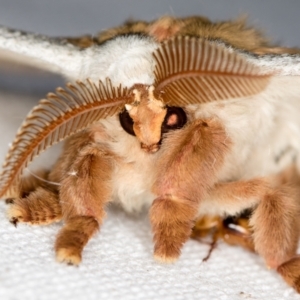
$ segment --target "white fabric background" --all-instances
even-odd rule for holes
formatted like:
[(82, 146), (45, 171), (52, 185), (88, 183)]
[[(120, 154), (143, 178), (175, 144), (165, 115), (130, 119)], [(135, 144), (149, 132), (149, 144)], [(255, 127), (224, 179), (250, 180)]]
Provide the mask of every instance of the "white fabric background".
[[(55, 236), (62, 224), (56, 224), (44, 227), (33, 227), (21, 224), (16, 228), (9, 223), (5, 215), (6, 205), (1, 201), (0, 208), (0, 300), (41, 299), (53, 300), (62, 299), (126, 299), (220, 299), (224, 300), (261, 299), (300, 299), (293, 289), (287, 286), (278, 274), (267, 270), (261, 258), (238, 247), (231, 247), (220, 242), (208, 262), (202, 264), (202, 258), (206, 256), (208, 248), (205, 244), (190, 240), (185, 246), (180, 260), (173, 265), (162, 265), (153, 261), (150, 225), (146, 213), (139, 216), (129, 216), (119, 209), (113, 208), (108, 209), (108, 216), (100, 232), (88, 245), (85, 249), (82, 263), (78, 268), (56, 263), (53, 248)], [(0, 0), (0, 23), (14, 27), (56, 35), (92, 32), (121, 23), (125, 18), (132, 17), (152, 19), (166, 13), (174, 13), (178, 15), (199, 14), (206, 14), (211, 17), (225, 19), (242, 12), (250, 12), (250, 19), (263, 26), (278, 40), (282, 40), (288, 45), (299, 45), (299, 2), (290, 0), (288, 4), (284, 1), (250, 1), (234, 0), (191, 1), (189, 5), (183, 5), (185, 1), (129, 1), (125, 2), (109, 1), (57, 1), (28, 1)], [(62, 79), (34, 72), (7, 65), (0, 73), (0, 161), (4, 158), (7, 148), (23, 118), (35, 103), (48, 91), (52, 91)], [(38, 161), (44, 166), (48, 158), (44, 156)]]

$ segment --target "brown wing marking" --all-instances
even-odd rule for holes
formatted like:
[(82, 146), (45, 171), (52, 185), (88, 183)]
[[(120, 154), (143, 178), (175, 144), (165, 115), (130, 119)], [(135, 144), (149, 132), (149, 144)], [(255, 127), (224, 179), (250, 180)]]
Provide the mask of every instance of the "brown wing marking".
[(161, 44), (154, 54), (156, 62), (155, 76), (156, 93), (160, 94), (165, 102), (180, 106), (199, 103), (250, 96), (258, 93), (265, 89), (272, 74), (266, 75), (261, 73), (259, 68), (247, 61), (245, 57), (233, 50), (219, 43), (199, 38), (178, 36)]
[(0, 177), (0, 197), (16, 197), (19, 193), (19, 188), (20, 178), (24, 169), (36, 156), (54, 144), (87, 127), (100, 119), (117, 113), (126, 103), (130, 101), (132, 96), (129, 90), (120, 86), (116, 88), (112, 86), (110, 80), (96, 84), (88, 80), (86, 83), (78, 82), (75, 84), (68, 84), (66, 89), (58, 88), (55, 93), (48, 94), (46, 99), (41, 100), (37, 106), (29, 113), (19, 130), (6, 157)]

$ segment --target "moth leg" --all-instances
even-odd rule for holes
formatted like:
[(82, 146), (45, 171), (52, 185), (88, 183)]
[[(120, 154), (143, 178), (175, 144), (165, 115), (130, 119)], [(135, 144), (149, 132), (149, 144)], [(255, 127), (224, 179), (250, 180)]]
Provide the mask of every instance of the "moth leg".
[(208, 205), (221, 208), (225, 214), (233, 215), (248, 208), (254, 208), (253, 213), (249, 221), (251, 227), (253, 232), (252, 236), (255, 249), (265, 260), (268, 267), (275, 268), (295, 256), (299, 237), (300, 224), (299, 223), (299, 204), (296, 189), (292, 188), (289, 184), (277, 184), (274, 187), (268, 179), (253, 179), (253, 180), (216, 184), (206, 201), (203, 205)]
[(67, 173), (66, 177), (61, 181), (60, 197), (65, 225), (60, 231), (56, 239), (55, 247), (56, 255), (58, 261), (76, 265), (80, 263), (83, 249), (89, 240), (98, 230), (105, 216), (104, 206), (109, 201), (111, 192), (110, 180), (112, 169), (112, 162), (111, 157), (107, 152), (100, 150), (94, 144), (90, 144), (81, 149), (71, 167)]
[(61, 220), (62, 217), (61, 208), (59, 201), (57, 186), (53, 186), (49, 183), (46, 182), (50, 171), (43, 170), (35, 171), (35, 176), (31, 175), (22, 178), (21, 185), (20, 184), (21, 198), (7, 199), (6, 202), (11, 204), (8, 210), (9, 221), (15, 225), (20, 222), (28, 223), (34, 225), (47, 225)]
[(66, 263), (70, 265), (77, 265), (81, 262), (82, 258), (82, 252), (84, 247), (92, 236), (97, 232), (99, 228), (99, 224), (97, 220), (93, 217), (87, 216), (76, 216), (68, 219), (65, 225), (58, 235), (56, 239), (55, 248), (57, 261)]
[(173, 262), (179, 257), (182, 245), (188, 240), (192, 230), (193, 224), (193, 220), (195, 217), (197, 209), (187, 201), (181, 201), (180, 199), (168, 198), (160, 198), (155, 200), (152, 206), (150, 214), (155, 246), (154, 247), (154, 256), (158, 261), (165, 262)]
[(294, 288), (299, 294), (300, 292), (300, 257), (299, 255), (294, 257), (286, 262), (280, 265), (277, 269), (278, 272), (288, 284)]
[(165, 139), (161, 149), (161, 154), (159, 164), (158, 176), (153, 188), (154, 193), (158, 196), (152, 205), (150, 212), (150, 219), (153, 231), (154, 239), (154, 255), (157, 260), (164, 262), (171, 262), (175, 260), (179, 257), (182, 246), (189, 238), (191, 234), (193, 225), (198, 213), (199, 204), (209, 188), (214, 184), (217, 179), (216, 175), (223, 163), (226, 154), (230, 145), (230, 141), (222, 125), (218, 120), (211, 118), (212, 119), (197, 120), (187, 126), (181, 130), (177, 130), (175, 134), (171, 134)]
[(262, 178), (256, 178), (249, 180), (243, 180), (230, 182), (220, 183), (216, 183), (210, 190), (208, 195), (202, 202), (199, 209), (200, 212), (207, 212), (209, 213), (213, 211), (217, 214), (221, 216), (222, 215), (234, 216), (245, 210), (249, 208), (254, 208), (265, 195), (269, 191), (271, 190), (270, 185), (266, 179)]
[(293, 189), (288, 186), (283, 186), (283, 187), (268, 191), (261, 200), (250, 219), (250, 224), (253, 229), (253, 237), (255, 249), (265, 260), (268, 267), (272, 268), (276, 268), (283, 263), (289, 260), (296, 255), (297, 248), (299, 237), (300, 224), (299, 223), (299, 204)]
[(47, 189), (40, 187), (31, 193), (25, 198), (16, 198), (10, 206), (8, 210), (8, 215), (10, 222), (16, 225), (20, 222), (28, 223), (34, 225), (47, 225), (56, 222), (60, 221), (62, 217), (61, 208), (59, 202), (57, 193)]

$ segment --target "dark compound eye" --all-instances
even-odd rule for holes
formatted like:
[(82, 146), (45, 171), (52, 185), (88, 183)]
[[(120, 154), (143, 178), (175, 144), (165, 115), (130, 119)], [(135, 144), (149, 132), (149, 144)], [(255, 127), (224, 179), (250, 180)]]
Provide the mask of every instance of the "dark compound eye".
[(120, 123), (123, 129), (129, 134), (135, 136), (134, 130), (133, 129), (133, 125), (134, 123), (127, 110), (123, 110), (119, 115), (119, 117)]
[(185, 111), (180, 107), (167, 107), (167, 113), (165, 117), (164, 121), (162, 125), (162, 133), (165, 133), (171, 130), (174, 130), (182, 128), (186, 123), (187, 121), (187, 117)]

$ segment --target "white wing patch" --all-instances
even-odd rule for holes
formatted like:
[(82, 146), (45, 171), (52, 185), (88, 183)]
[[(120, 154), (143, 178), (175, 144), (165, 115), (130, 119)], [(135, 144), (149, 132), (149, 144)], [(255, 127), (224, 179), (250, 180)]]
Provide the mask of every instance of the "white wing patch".
[(116, 38), (101, 45), (96, 45), (85, 49), (81, 49), (73, 45), (54, 38), (12, 30), (4, 27), (0, 27), (0, 56), (5, 57), (9, 56), (23, 62), (23, 63), (63, 75), (68, 81), (84, 80), (88, 78), (96, 82), (100, 80), (105, 80), (108, 76), (114, 85), (119, 85), (121, 82), (123, 86), (131, 87), (134, 83), (149, 84), (153, 84), (154, 78), (154, 60), (152, 56), (153, 52), (159, 45), (150, 38), (135, 35), (121, 36)]

